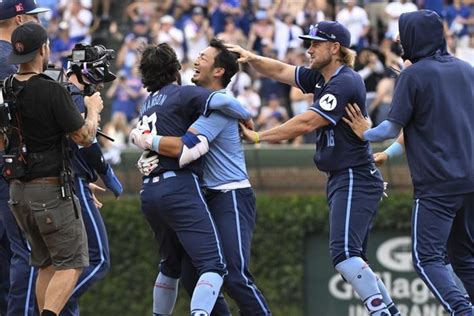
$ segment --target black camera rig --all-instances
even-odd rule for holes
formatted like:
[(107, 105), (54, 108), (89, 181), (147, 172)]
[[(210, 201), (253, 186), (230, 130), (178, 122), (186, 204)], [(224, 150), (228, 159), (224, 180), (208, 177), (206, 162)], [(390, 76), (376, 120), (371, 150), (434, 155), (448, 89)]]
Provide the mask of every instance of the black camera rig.
[(84, 95), (89, 96), (93, 94), (96, 90), (96, 86), (105, 82), (109, 82), (116, 79), (116, 75), (109, 71), (110, 63), (115, 57), (115, 51), (111, 49), (107, 49), (102, 45), (91, 46), (91, 45), (76, 44), (72, 51), (71, 55), (68, 59), (68, 74), (73, 73), (75, 74), (79, 82), (84, 85)]

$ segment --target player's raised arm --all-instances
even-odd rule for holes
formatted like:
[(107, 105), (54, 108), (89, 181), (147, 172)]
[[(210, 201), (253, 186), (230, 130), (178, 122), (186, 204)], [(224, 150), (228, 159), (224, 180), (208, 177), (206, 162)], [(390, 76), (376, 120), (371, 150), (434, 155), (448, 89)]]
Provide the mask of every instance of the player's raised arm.
[(237, 45), (231, 44), (226, 44), (227, 48), (231, 51), (240, 55), (240, 57), (238, 60), (239, 63), (249, 63), (257, 71), (261, 74), (265, 76), (290, 85), (297, 87), (295, 79), (295, 74), (296, 66), (290, 65), (274, 59), (257, 55)]

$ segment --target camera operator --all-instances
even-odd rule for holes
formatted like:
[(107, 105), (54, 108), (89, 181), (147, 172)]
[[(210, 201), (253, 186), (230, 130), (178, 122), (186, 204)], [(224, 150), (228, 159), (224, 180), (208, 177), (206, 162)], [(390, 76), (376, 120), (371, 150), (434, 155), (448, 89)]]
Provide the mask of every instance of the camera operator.
[[(94, 191), (96, 187), (93, 183), (100, 177), (107, 188), (113, 192), (115, 196), (119, 197), (123, 190), (120, 182), (115, 175), (111, 167), (103, 158), (101, 149), (95, 139), (90, 147), (83, 147), (70, 142), (73, 153), (72, 166), (76, 191), (80, 202), (83, 220), (87, 235), (89, 254), (89, 267), (85, 268), (68, 302), (61, 312), (61, 316), (69, 316), (78, 315), (78, 299), (93, 285), (106, 275), (110, 267), (110, 259), (109, 246), (106, 229), (99, 210), (101, 204), (94, 197)], [(109, 62), (113, 57), (113, 51), (107, 50), (102, 46), (93, 46), (77, 44), (73, 50), (72, 56), (67, 70), (68, 82), (67, 87), (78, 110), (85, 116), (86, 110), (84, 93), (91, 93), (99, 89), (104, 83), (115, 80), (116, 76), (108, 70)], [(83, 57), (75, 60), (76, 55)]]
[[(25, 239), (17, 225), (14, 217), (8, 205), (9, 195), (8, 183), (0, 176), (0, 299), (0, 315), (12, 316), (23, 315), (34, 315), (35, 301), (33, 281), (36, 277), (36, 269), (29, 266), (29, 251)], [(12, 49), (10, 41), (12, 33), (17, 26), (30, 21), (40, 22), (37, 15), (50, 9), (37, 7), (35, 0), (2, 0), (0, 4), (0, 81), (12, 74), (17, 72), (18, 66), (8, 63), (8, 57)], [(0, 148), (0, 171), (2, 165), (4, 148)]]
[(7, 87), (7, 97), (14, 96), (14, 111), (11, 126), (7, 131), (8, 144), (3, 175), (11, 179), (10, 190), (11, 208), (20, 227), (25, 233), (31, 246), (30, 264), (39, 268), (36, 284), (36, 297), (42, 316), (55, 315), (59, 314), (72, 292), (83, 269), (89, 265), (87, 238), (77, 200), (72, 192), (71, 173), (69, 167), (70, 162), (64, 146), (66, 135), (76, 143), (83, 146), (89, 146), (94, 140), (103, 103), (99, 93), (83, 98), (87, 108), (87, 118), (84, 119), (74, 105), (67, 90), (58, 83), (41, 74), (47, 66), (50, 52), (48, 39), (45, 29), (37, 23), (25, 23), (14, 30), (11, 39), (13, 50), (8, 61), (13, 64), (20, 64), (18, 73), (6, 79), (5, 86), (11, 86), (12, 94)]

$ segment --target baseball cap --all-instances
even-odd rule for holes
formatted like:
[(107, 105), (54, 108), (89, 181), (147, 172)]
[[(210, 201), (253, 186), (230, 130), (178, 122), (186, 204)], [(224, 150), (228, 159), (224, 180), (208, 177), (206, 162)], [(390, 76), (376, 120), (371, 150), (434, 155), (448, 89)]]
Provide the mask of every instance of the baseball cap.
[(9, 62), (12, 64), (22, 64), (27, 63), (34, 59), (39, 49), (41, 48), (43, 44), (47, 42), (48, 38), (46, 31), (40, 24), (33, 22), (29, 22), (18, 26), (13, 32), (11, 38), (12, 47), (13, 49), (9, 57)]
[(336, 21), (322, 21), (317, 24), (310, 26), (309, 33), (306, 35), (300, 35), (299, 38), (306, 40), (325, 41), (339, 42), (341, 46), (349, 48), (350, 46), (350, 41), (351, 37), (350, 33), (346, 27)]
[(48, 8), (44, 8), (38, 7), (35, 0), (4, 0), (0, 2), (0, 20), (4, 20), (12, 18), (18, 15), (27, 14), (37, 14), (51, 10)]
[(198, 6), (197, 6), (193, 8), (192, 13), (194, 15), (204, 15), (204, 12), (202, 7)]

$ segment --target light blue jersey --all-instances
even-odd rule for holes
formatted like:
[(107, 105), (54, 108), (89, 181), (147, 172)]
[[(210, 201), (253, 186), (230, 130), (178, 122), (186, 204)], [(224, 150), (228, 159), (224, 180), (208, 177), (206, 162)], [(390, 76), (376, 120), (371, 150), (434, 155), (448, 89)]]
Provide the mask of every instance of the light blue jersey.
[[(224, 188), (229, 189), (246, 187), (250, 187), (247, 174), (244, 153), (240, 138), (238, 120), (224, 115), (218, 112), (214, 111), (207, 117), (201, 116), (191, 127), (198, 131), (208, 139), (210, 145), (209, 152), (205, 155), (203, 175), (203, 185), (207, 188), (223, 189)], [(224, 187), (228, 184), (235, 184), (238, 186)]]

